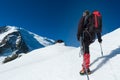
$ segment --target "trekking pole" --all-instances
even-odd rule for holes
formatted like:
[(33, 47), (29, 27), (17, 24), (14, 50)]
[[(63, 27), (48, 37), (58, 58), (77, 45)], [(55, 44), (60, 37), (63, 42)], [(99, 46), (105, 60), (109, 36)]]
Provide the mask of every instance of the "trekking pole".
[[(87, 80), (91, 80), (89, 79), (89, 76), (87, 71), (87, 68), (86, 69), (85, 62), (83, 58), (83, 65), (85, 69), (86, 75), (87, 76)], [(83, 46), (84, 46), (84, 43), (82, 43), (82, 41), (80, 43), (82, 47), (82, 50), (81, 50), (81, 55), (83, 55), (84, 54)], [(83, 44), (83, 46), (82, 45)], [(82, 44), (81, 44), (82, 43)]]
[(100, 42), (101, 54), (103, 57), (103, 52), (102, 45)]
[(81, 48), (80, 46), (79, 57), (81, 57)]
[(85, 60), (83, 63), (83, 67), (84, 66), (87, 78), (87, 80), (90, 80), (89, 77), (85, 64)]
[(83, 40), (82, 42), (82, 37), (80, 37), (80, 47), (79, 56), (80, 58), (82, 54), (83, 56), (83, 48), (82, 44)]

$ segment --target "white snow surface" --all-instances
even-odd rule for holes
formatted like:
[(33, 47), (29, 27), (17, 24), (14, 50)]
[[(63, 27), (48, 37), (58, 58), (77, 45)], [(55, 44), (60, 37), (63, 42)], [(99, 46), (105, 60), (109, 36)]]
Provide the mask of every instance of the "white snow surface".
[[(0, 64), (0, 80), (87, 80), (87, 77), (85, 76), (81, 76), (79, 73), (79, 72), (82, 68), (82, 66), (81, 66), (83, 58), (81, 57), (79, 57), (79, 53), (80, 49), (78, 46), (78, 48), (74, 47), (66, 46), (63, 44), (57, 44), (49, 46), (48, 46), (44, 48), (34, 50), (27, 54), (22, 55), (22, 57), (12, 61), (5, 64)], [(101, 50), (99, 44), (96, 39), (96, 41), (90, 46), (91, 61), (91, 65), (90, 68), (92, 72), (92, 73), (90, 76), (89, 74), (90, 80), (120, 80), (120, 63), (119, 65), (120, 59), (120, 35), (119, 37), (120, 32), (120, 28), (118, 28), (118, 29), (112, 32), (107, 34), (102, 37), (103, 41), (102, 46), (104, 55), (102, 58), (101, 54)]]

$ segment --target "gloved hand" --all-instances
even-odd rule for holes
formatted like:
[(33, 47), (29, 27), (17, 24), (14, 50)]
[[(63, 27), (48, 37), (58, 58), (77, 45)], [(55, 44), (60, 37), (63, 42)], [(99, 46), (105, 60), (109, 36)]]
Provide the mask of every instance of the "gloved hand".
[(81, 36), (77, 35), (77, 40), (80, 41), (80, 37)]
[(102, 43), (102, 39), (101, 38), (97, 40), (99, 41), (97, 42)]
[(81, 36), (82, 38), (82, 33), (78, 34), (77, 35), (77, 40), (80, 41)]

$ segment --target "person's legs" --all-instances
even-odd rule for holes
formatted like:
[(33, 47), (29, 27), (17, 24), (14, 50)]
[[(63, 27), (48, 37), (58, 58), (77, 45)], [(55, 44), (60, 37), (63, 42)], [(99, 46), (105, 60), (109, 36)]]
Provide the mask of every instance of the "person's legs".
[(86, 69), (89, 74), (90, 70), (89, 68), (90, 64), (90, 60), (89, 47), (89, 43), (88, 42), (84, 42), (83, 46), (84, 52), (83, 58), (83, 62), (82, 66), (83, 68), (80, 72), (80, 74), (85, 74), (86, 73), (85, 70)]

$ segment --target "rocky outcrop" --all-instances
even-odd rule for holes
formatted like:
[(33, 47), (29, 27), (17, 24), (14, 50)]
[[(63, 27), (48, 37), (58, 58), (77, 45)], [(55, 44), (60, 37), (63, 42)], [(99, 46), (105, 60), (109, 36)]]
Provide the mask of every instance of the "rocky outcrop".
[(9, 27), (4, 27), (0, 28), (0, 36), (4, 38), (1, 38), (0, 45), (0, 54), (5, 54), (3, 53), (9, 50), (10, 52), (15, 54), (16, 52), (16, 54), (23, 53), (27, 53), (29, 50), (22, 37), (19, 31), (16, 30), (16, 31), (11, 32), (7, 33), (7, 32), (9, 29)]

